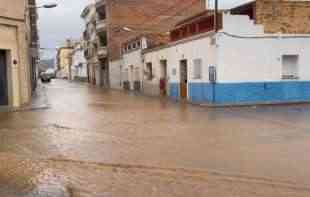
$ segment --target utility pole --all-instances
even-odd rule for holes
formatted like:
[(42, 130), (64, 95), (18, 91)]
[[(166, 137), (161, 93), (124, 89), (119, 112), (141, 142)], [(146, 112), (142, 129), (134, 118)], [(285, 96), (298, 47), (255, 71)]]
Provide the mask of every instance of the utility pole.
[(216, 33), (217, 32), (218, 32), (219, 29), (218, 24), (219, 26), (218, 13), (218, 0), (215, 0), (215, 6), (214, 15), (215, 13), (214, 20), (215, 25), (214, 23), (215, 28), (214, 28)]

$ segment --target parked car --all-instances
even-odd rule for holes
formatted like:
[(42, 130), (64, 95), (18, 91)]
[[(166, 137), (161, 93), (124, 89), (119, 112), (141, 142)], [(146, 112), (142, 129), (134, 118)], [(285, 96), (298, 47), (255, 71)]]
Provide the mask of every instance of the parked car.
[(48, 82), (46, 83), (50, 82), (54, 77), (55, 79), (56, 73), (54, 69), (49, 69), (47, 70), (46, 71), (41, 73), (40, 76), (42, 82), (44, 83)]

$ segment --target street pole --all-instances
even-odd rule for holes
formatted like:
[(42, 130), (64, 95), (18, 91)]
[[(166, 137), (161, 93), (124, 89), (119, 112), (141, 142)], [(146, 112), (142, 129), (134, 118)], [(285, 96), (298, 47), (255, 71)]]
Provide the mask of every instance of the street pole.
[(219, 32), (217, 31), (219, 30), (218, 23), (219, 25), (218, 20), (219, 22), (218, 17), (218, 0), (215, 0), (215, 8), (214, 13), (215, 11), (214, 15), (215, 13), (214, 19), (214, 23), (215, 23), (214, 25), (215, 27), (214, 26), (215, 32)]

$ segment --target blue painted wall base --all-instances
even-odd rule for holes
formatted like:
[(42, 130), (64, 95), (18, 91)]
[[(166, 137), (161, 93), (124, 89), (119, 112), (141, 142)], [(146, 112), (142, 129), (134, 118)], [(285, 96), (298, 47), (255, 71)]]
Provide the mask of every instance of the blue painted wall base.
[[(189, 87), (189, 98), (191, 102), (196, 103), (230, 104), (247, 104), (270, 103), (278, 103), (301, 102), (310, 102), (310, 81), (280, 81), (278, 82), (264, 82), (242, 83), (219, 83), (215, 84), (205, 83), (190, 83), (188, 89)], [(175, 99), (179, 99), (179, 84), (175, 83), (170, 84), (170, 96)]]
[(169, 86), (169, 95), (172, 99), (177, 100), (179, 99), (179, 83), (170, 83)]

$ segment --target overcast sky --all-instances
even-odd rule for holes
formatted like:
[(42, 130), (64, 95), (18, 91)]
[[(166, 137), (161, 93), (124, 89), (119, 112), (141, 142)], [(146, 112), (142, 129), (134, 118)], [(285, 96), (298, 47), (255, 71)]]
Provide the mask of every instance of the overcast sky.
[[(86, 5), (95, 1), (96, 0), (38, 0), (36, 4), (40, 5), (48, 3), (57, 3), (59, 7), (52, 9), (39, 9), (39, 27), (40, 35), (41, 47), (48, 48), (55, 48), (63, 43), (68, 38), (77, 39), (81, 37), (84, 26), (84, 22), (80, 19), (80, 15), (83, 9)], [(219, 0), (221, 8), (228, 8), (241, 2), (249, 1), (247, 0)], [(43, 59), (53, 57), (54, 51), (42, 51)]]

